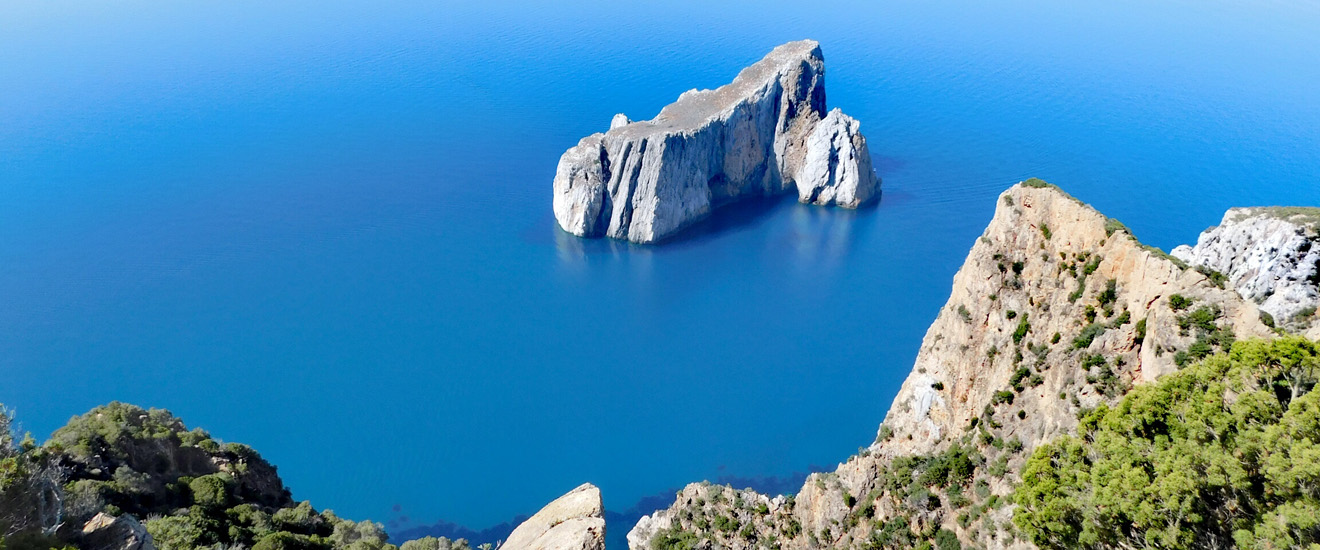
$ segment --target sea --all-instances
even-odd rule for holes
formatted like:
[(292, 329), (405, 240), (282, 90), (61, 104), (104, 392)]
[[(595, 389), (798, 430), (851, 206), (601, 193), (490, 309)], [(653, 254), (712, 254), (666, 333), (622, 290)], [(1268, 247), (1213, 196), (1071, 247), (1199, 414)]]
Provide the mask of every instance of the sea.
[[(0, 3), (0, 400), (38, 440), (96, 405), (118, 400), (168, 410), (223, 440), (250, 444), (275, 465), (297, 499), (403, 533), (484, 528), (510, 522), (586, 481), (601, 487), (607, 510), (641, 512), (671, 503), (674, 489), (701, 479), (792, 493), (806, 472), (830, 469), (871, 442), (967, 252), (992, 215), (998, 192), (1027, 177), (1044, 178), (1127, 225), (1145, 242), (1166, 249), (1192, 241), (1234, 205), (1320, 205), (1320, 4), (1308, 1), (778, 1), (287, 0), (94, 1), (12, 0)], [(790, 196), (729, 206), (667, 244), (648, 246), (573, 237), (557, 229), (551, 210), (551, 184), (559, 156), (585, 135), (605, 130), (616, 112), (647, 120), (686, 89), (719, 87), (780, 43), (806, 38), (819, 41), (826, 60), (827, 103), (859, 119), (884, 187), (879, 204), (856, 211), (800, 205)], [(632, 526), (616, 520), (608, 527), (615, 541)]]

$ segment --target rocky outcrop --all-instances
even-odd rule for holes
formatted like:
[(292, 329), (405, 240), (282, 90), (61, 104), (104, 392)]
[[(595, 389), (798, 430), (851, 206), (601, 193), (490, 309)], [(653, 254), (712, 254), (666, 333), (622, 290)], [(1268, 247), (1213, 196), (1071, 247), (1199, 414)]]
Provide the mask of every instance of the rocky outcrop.
[(1320, 208), (1275, 207), (1231, 208), (1224, 216), (1221, 224), (1202, 233), (1195, 246), (1183, 245), (1173, 249), (1172, 255), (1187, 263), (1219, 272), (1245, 298), (1254, 302), (1275, 321), (1284, 325), (1304, 325), (1310, 323), (1320, 302)]
[(605, 550), (605, 524), (602, 499), (598, 488), (588, 483), (580, 486), (552, 502), (517, 527), (500, 547), (501, 550)]
[(807, 40), (780, 45), (760, 61), (740, 72), (733, 82), (714, 90), (690, 90), (651, 120), (634, 122), (621, 114), (614, 117), (607, 132), (589, 135), (561, 156), (554, 182), (553, 210), (560, 227), (576, 236), (617, 238), (642, 243), (656, 242), (709, 215), (715, 207), (744, 198), (773, 195), (797, 189), (802, 202), (855, 208), (878, 196), (880, 185), (857, 121), (836, 110), (827, 114), (824, 83), (824, 61), (818, 43)]
[(1053, 186), (1030, 179), (1002, 193), (993, 218), (954, 277), (951, 295), (925, 336), (914, 365), (872, 443), (831, 472), (812, 475), (797, 494), (772, 513), (745, 513), (769, 501), (745, 493), (733, 503), (714, 508), (690, 485), (672, 507), (641, 521), (628, 538), (633, 550), (647, 549), (659, 537), (688, 536), (717, 548), (757, 548), (772, 535), (781, 548), (908, 548), (955, 538), (981, 549), (1028, 547), (1012, 535), (1010, 495), (1030, 451), (1040, 443), (1076, 430), (1079, 411), (1118, 400), (1132, 385), (1150, 381), (1239, 338), (1271, 335), (1255, 305), (1160, 251), (1137, 242), (1123, 226)]
[(131, 516), (122, 516), (118, 517), (103, 513), (98, 513), (84, 524), (81, 530), (80, 547), (84, 550), (155, 550), (151, 537), (143, 525)]

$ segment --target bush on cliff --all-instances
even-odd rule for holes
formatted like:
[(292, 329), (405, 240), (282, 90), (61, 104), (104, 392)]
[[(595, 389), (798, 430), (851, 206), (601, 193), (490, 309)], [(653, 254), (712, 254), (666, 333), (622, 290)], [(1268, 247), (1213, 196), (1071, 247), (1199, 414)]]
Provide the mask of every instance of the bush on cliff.
[(1016, 495), (1014, 522), (1031, 541), (1043, 548), (1111, 547), (1209, 548), (1218, 547), (1271, 548), (1305, 547), (1320, 541), (1320, 394), (1312, 391), (1320, 374), (1320, 348), (1313, 342), (1297, 337), (1270, 341), (1235, 342), (1228, 353), (1217, 354), (1146, 386), (1138, 386), (1113, 407), (1100, 406), (1082, 419), (1078, 433), (1038, 447), (1026, 464)]

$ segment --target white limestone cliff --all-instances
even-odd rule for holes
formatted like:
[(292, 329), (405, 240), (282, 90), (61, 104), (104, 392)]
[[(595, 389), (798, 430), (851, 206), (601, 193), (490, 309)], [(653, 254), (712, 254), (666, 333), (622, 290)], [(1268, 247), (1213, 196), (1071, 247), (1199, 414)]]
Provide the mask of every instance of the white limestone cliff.
[(624, 239), (640, 243), (655, 243), (710, 215), (716, 207), (745, 198), (774, 195), (797, 189), (802, 202), (855, 208), (878, 196), (880, 185), (857, 121), (837, 111), (826, 113), (823, 60), (818, 42), (807, 40), (780, 45), (760, 61), (742, 70), (732, 83), (713, 90), (690, 90), (650, 121), (631, 121), (621, 114), (614, 117), (607, 132), (590, 135), (562, 154), (553, 184), (553, 210), (561, 229), (578, 236)]
[(1220, 225), (1209, 229), (1201, 234), (1195, 246), (1183, 245), (1173, 249), (1172, 255), (1189, 264), (1208, 268), (1222, 273), (1241, 296), (1256, 303), (1278, 323), (1309, 322), (1320, 301), (1320, 208), (1274, 207), (1234, 208), (1227, 211)]

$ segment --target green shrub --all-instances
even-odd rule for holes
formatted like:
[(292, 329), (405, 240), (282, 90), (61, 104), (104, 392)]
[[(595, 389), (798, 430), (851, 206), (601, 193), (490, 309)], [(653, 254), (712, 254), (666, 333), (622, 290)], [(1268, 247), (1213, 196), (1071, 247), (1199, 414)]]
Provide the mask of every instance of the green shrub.
[(1072, 348), (1077, 350), (1086, 349), (1091, 345), (1095, 338), (1101, 335), (1106, 331), (1106, 327), (1102, 324), (1096, 323), (1091, 323), (1082, 329), (1073, 342)]
[(940, 550), (961, 550), (961, 545), (955, 533), (946, 529), (940, 529), (935, 536), (935, 546)]
[(1169, 306), (1174, 311), (1181, 311), (1191, 306), (1194, 301), (1179, 294), (1172, 294), (1169, 299)]
[(1314, 455), (1320, 447), (1320, 393), (1312, 391), (1320, 374), (1320, 351), (1315, 343), (1301, 338), (1233, 343), (1230, 353), (1216, 355), (1129, 392), (1118, 406), (1097, 408), (1080, 419), (1078, 433), (1037, 447), (1028, 461), (1015, 497), (1014, 523), (1031, 542), (1042, 548), (1107, 547), (1209, 548), (1297, 548), (1320, 543), (1320, 494), (1320, 469)]
[(1033, 188), (1045, 188), (1054, 187), (1053, 185), (1034, 177), (1026, 179), (1021, 183), (1023, 186)]
[(1122, 231), (1131, 235), (1131, 232), (1123, 223), (1116, 219), (1112, 218), (1107, 218), (1105, 225), (1106, 236), (1112, 236), (1115, 232)]
[(230, 486), (232, 479), (226, 474), (209, 474), (194, 479), (188, 484), (194, 503), (207, 508), (222, 508), (227, 507), (230, 501)]
[(1015, 344), (1020, 344), (1030, 329), (1030, 325), (1028, 321), (1029, 315), (1024, 313), (1015, 330), (1012, 337)]

